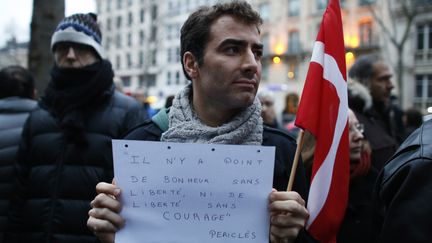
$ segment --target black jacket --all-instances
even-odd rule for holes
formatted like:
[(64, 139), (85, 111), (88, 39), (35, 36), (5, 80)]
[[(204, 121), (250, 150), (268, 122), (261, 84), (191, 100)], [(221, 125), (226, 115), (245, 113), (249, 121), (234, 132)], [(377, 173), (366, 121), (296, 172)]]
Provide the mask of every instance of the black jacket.
[(18, 146), (21, 138), (22, 127), (30, 112), (35, 109), (37, 105), (36, 101), (17, 97), (7, 97), (9, 98), (0, 99), (0, 242), (2, 242), (3, 234), (6, 230), (7, 218), (9, 203), (9, 198), (12, 192), (12, 186), (14, 178), (13, 170), (13, 166), (16, 160), (16, 155), (18, 150)]
[(375, 190), (375, 202), (377, 211), (374, 226), (376, 242), (408, 242), (412, 243), (427, 242), (431, 242), (432, 238), (432, 229), (431, 225), (432, 209), (432, 120), (430, 120), (408, 137), (395, 154), (389, 161), (381, 172), (378, 178)]
[(40, 109), (32, 112), (24, 127), (22, 143), (20, 145), (18, 163), (16, 167), (19, 178), (11, 212), (11, 232), (8, 236), (8, 242), (30, 242), (34, 243), (43, 242), (82, 243), (95, 242), (95, 237), (87, 228), (86, 223), (90, 206), (90, 202), (96, 195), (95, 187), (98, 182), (111, 182), (113, 175), (112, 150), (111, 139), (119, 139), (125, 132), (143, 121), (147, 117), (141, 111), (139, 104), (134, 100), (116, 91), (106, 102), (94, 108), (89, 112), (83, 115), (84, 133), (88, 142), (86, 146), (79, 146), (67, 137), (59, 125), (59, 121), (44, 109)]
[[(294, 157), (296, 148), (296, 140), (283, 131), (265, 126), (264, 125), (263, 140), (262, 146), (275, 146), (276, 150), (274, 172), (273, 187), (280, 191), (286, 190), (290, 173), (290, 172)], [(129, 132), (124, 139), (135, 140), (156, 141), (160, 141), (160, 138), (163, 131), (153, 121), (149, 120)], [(308, 192), (308, 186), (307, 184), (303, 166), (301, 162), (299, 162), (293, 187), (293, 190), (299, 193), (303, 199), (307, 200)], [(305, 231), (301, 231), (296, 242), (315, 242)]]

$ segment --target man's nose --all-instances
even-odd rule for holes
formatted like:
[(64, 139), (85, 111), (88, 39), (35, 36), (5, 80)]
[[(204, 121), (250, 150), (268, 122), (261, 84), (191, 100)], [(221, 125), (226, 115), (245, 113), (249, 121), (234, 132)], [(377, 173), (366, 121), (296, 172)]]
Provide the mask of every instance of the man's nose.
[(248, 72), (255, 73), (257, 72), (258, 68), (258, 60), (255, 54), (252, 50), (248, 50), (245, 54), (243, 60), (243, 69)]
[(69, 59), (76, 59), (76, 55), (75, 51), (73, 47), (68, 47), (67, 54), (66, 58), (67, 57)]

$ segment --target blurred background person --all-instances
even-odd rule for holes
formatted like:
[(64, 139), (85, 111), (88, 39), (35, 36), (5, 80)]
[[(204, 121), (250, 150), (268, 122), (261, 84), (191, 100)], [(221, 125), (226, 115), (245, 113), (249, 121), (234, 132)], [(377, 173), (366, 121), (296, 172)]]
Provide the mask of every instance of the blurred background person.
[(371, 236), (370, 227), (372, 221), (374, 209), (372, 202), (372, 196), (373, 188), (377, 174), (377, 170), (371, 170), (370, 149), (366, 141), (363, 136), (364, 130), (364, 125), (359, 122), (354, 112), (350, 108), (349, 113), (349, 122), (348, 120), (349, 132), (350, 162), (350, 179), (348, 203), (344, 218), (338, 233), (337, 242), (342, 243), (361, 243), (368, 242)]
[(23, 125), (29, 114), (33, 110), (37, 108), (37, 103), (34, 99), (35, 95), (34, 80), (30, 72), (26, 69), (20, 66), (9, 66), (0, 70), (0, 242), (3, 242), (3, 235), (6, 230), (9, 201), (12, 190), (14, 178), (13, 167), (15, 163)]
[(11, 203), (9, 227), (6, 237), (6, 242), (25, 242), (40, 243), (51, 242), (86, 243), (95, 242), (96, 238), (86, 226), (90, 202), (96, 195), (95, 185), (100, 181), (111, 182), (113, 177), (113, 168), (111, 139), (120, 139), (125, 132), (143, 121), (146, 116), (142, 112), (139, 105), (134, 99), (116, 91), (113, 80), (114, 74), (111, 64), (105, 57), (101, 44), (102, 38), (95, 14), (75, 14), (65, 18), (59, 23), (52, 36), (51, 47), (54, 58), (54, 63), (51, 73), (51, 79), (39, 104), (41, 108), (31, 113), (24, 126), (22, 138), (19, 149), (16, 170), (18, 178)]
[(165, 102), (164, 107), (167, 109), (172, 106), (173, 100), (175, 96), (173, 95), (169, 95), (168, 97), (167, 95)]
[(288, 124), (294, 122), (296, 115), (298, 107), (299, 98), (298, 94), (294, 93), (288, 93), (285, 97), (285, 106), (282, 112), (282, 123), (285, 128), (287, 125)]
[(276, 112), (274, 106), (274, 98), (271, 92), (260, 91), (257, 95), (260, 101), (262, 109), (261, 112), (261, 116), (263, 119), (263, 124), (273, 128), (281, 129), (282, 128), (277, 120)]
[(404, 131), (402, 120), (402, 114), (401, 109), (392, 103), (391, 98), (391, 93), (394, 88), (392, 80), (393, 75), (387, 62), (378, 55), (374, 54), (359, 56), (349, 71), (349, 77), (361, 83), (367, 88), (372, 99), (372, 103), (370, 107), (365, 107), (364, 111), (356, 113), (358, 120), (365, 125), (365, 131), (364, 136), (369, 141), (372, 151), (371, 158), (373, 167), (380, 171), (383, 167), (385, 163), (393, 154), (403, 139)]
[(407, 137), (418, 128), (423, 124), (423, 115), (419, 109), (413, 107), (411, 108), (409, 108), (404, 111), (403, 120), (403, 121), (405, 128), (405, 138)]
[(147, 114), (145, 115), (149, 118), (153, 117), (158, 111), (158, 110), (153, 108), (152, 106), (155, 102), (155, 97), (145, 95), (143, 90), (138, 90), (132, 94), (132, 98), (133, 96), (142, 106), (143, 112)]
[(286, 129), (292, 136), (297, 137), (300, 130), (299, 128), (294, 125), (296, 124), (294, 124), (297, 111), (298, 108), (299, 98), (298, 94), (294, 93), (288, 93), (285, 98), (285, 106), (283, 110), (281, 115), (282, 119), (282, 127)]

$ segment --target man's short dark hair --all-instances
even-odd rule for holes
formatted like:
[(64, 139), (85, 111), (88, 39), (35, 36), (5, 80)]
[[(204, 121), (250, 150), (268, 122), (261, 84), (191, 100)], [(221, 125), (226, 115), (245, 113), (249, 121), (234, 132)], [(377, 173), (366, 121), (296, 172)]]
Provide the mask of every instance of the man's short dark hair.
[(198, 64), (200, 67), (203, 63), (204, 50), (208, 41), (210, 33), (210, 28), (213, 22), (223, 15), (228, 15), (233, 17), (237, 20), (247, 24), (255, 24), (259, 32), (259, 27), (262, 23), (262, 20), (258, 12), (253, 9), (250, 4), (244, 1), (233, 1), (226, 3), (219, 3), (210, 7), (207, 6), (201, 7), (196, 11), (191, 14), (185, 22), (181, 29), (181, 49), (180, 53), (181, 57), (181, 62), (183, 67), (183, 71), (186, 77), (191, 80), (185, 69), (183, 61), (183, 55), (188, 51), (192, 53), (196, 59)]
[(349, 77), (354, 79), (367, 86), (369, 83), (370, 78), (373, 76), (373, 72), (374, 72), (373, 66), (376, 62), (381, 61), (383, 60), (381, 56), (377, 54), (367, 54), (369, 55), (364, 55), (359, 57), (352, 66), (349, 71)]
[(0, 70), (0, 99), (8, 97), (16, 96), (24, 98), (33, 98), (34, 90), (34, 79), (31, 73), (26, 69), (20, 66), (14, 66), (9, 66)]

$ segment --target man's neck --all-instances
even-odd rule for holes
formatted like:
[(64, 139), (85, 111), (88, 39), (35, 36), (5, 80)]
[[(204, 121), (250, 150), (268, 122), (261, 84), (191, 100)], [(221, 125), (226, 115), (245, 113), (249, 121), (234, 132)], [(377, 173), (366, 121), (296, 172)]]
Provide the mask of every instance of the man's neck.
[(195, 112), (198, 118), (205, 124), (211, 127), (217, 127), (222, 125), (232, 120), (239, 112), (240, 111), (235, 110), (221, 109), (217, 109), (214, 107), (206, 107), (198, 105), (193, 105), (193, 109)]

